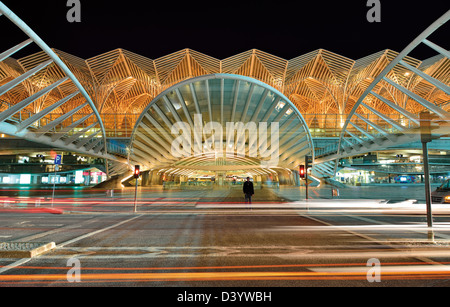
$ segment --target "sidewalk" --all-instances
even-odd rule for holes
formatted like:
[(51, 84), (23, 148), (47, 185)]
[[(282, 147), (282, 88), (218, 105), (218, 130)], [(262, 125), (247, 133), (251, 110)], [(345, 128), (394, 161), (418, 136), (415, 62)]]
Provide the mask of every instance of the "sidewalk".
[[(351, 186), (344, 188), (339, 188), (339, 197), (332, 197), (332, 189), (337, 189), (329, 185), (321, 185), (319, 188), (309, 187), (309, 199), (383, 199), (393, 201), (416, 200), (420, 203), (425, 203), (425, 192), (424, 185), (416, 184), (390, 184), (392, 185), (373, 186)], [(284, 186), (277, 190), (272, 191), (279, 197), (291, 201), (301, 201), (305, 199), (306, 191), (306, 187), (292, 187)], [(438, 187), (436, 185), (432, 185), (432, 192)]]
[[(252, 203), (275, 203), (288, 202), (284, 198), (276, 193), (273, 189), (264, 188), (262, 189), (255, 190), (255, 194), (252, 199)], [(217, 198), (217, 202), (230, 203), (235, 203), (239, 204), (240, 203), (245, 204), (244, 192), (240, 189), (231, 189), (228, 193), (224, 193), (225, 195)], [(214, 191), (208, 191), (207, 194), (214, 194)]]

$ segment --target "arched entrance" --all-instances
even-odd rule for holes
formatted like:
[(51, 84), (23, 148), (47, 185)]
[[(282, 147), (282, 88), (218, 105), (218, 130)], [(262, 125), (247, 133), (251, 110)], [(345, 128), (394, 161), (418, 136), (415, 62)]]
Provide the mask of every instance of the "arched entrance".
[(139, 165), (148, 172), (143, 181), (144, 185), (176, 183), (187, 186), (207, 185), (232, 186), (240, 183), (245, 177), (252, 177), (256, 183), (267, 184), (299, 184), (298, 167), (304, 163), (305, 155), (313, 155), (314, 148), (310, 132), (303, 117), (291, 101), (281, 93), (267, 84), (248, 77), (226, 74), (213, 74), (190, 79), (177, 84), (163, 92), (148, 105), (138, 120), (132, 135), (129, 159), (131, 165)]

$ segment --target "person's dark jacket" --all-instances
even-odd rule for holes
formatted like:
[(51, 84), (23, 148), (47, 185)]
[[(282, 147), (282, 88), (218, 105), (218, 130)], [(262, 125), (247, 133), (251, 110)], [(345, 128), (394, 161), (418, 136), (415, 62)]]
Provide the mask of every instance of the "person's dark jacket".
[(244, 194), (250, 195), (254, 195), (254, 187), (252, 182), (248, 181), (246, 181), (245, 183), (244, 181), (243, 190)]

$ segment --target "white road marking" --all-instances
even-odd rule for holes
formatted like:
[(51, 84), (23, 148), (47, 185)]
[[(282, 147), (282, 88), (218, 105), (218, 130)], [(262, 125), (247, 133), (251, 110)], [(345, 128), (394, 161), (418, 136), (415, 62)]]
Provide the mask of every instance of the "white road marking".
[(116, 224), (90, 233), (84, 235), (70, 240), (68, 241), (57, 245), (56, 249), (58, 249), (67, 245), (69, 245), (81, 240), (95, 235), (111, 229), (115, 228), (124, 224), (132, 221), (138, 218), (142, 217), (142, 215), (139, 215)]
[[(386, 273), (401, 273), (408, 272), (427, 273), (431, 272), (444, 273), (450, 273), (450, 266), (446, 265), (434, 265), (414, 265), (392, 266), (385, 266), (381, 265), (380, 270)], [(312, 267), (307, 269), (315, 272), (332, 273), (347, 273), (351, 272), (356, 273), (364, 273), (368, 271), (371, 267)]]
[(16, 267), (20, 266), (30, 261), (32, 259), (30, 258), (26, 258), (19, 260), (15, 262), (10, 265), (5, 266), (2, 268), (0, 268), (0, 274), (3, 274), (5, 272), (15, 268)]
[[(55, 250), (57, 249), (76, 242), (86, 238), (117, 227), (134, 220), (142, 216), (143, 215), (139, 215), (116, 224), (84, 235), (60, 244), (56, 246)], [(24, 264), (33, 259), (31, 258), (24, 258), (4, 267), (0, 269), (0, 274), (2, 274), (8, 271)]]

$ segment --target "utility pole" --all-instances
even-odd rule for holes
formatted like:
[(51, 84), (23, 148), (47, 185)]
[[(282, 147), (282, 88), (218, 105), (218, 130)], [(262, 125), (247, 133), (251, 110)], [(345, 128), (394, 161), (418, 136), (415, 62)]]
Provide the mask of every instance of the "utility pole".
[(308, 171), (310, 167), (311, 167), (313, 162), (312, 160), (312, 156), (306, 156), (305, 159), (305, 171), (306, 189), (306, 200), (310, 199), (309, 198), (309, 194), (308, 187), (309, 189), (308, 175)]
[(54, 202), (56, 185), (57, 172), (58, 172), (60, 167), (62, 164), (62, 155), (57, 155), (55, 156), (54, 169), (53, 185), (52, 202), (52, 207), (54, 206)]
[[(299, 167), (299, 171), (300, 181), (301, 179), (305, 179), (307, 180), (307, 177), (305, 167), (306, 166), (302, 165)], [(308, 195), (307, 186), (306, 187), (306, 199), (308, 199)], [(305, 182), (307, 183), (307, 181)], [(301, 187), (301, 184), (300, 185)]]
[(429, 167), (428, 150), (428, 143), (432, 141), (431, 128), (431, 114), (428, 112), (421, 112), (420, 115), (420, 126), (421, 138), (423, 153), (424, 178), (425, 180), (425, 191), (427, 214), (428, 239), (434, 241), (433, 221), (431, 201), (431, 192)]
[(135, 190), (135, 194), (134, 209), (134, 213), (137, 213), (137, 195), (139, 180), (141, 174), (140, 171), (140, 166), (136, 164), (134, 174), (134, 178), (136, 179)]

